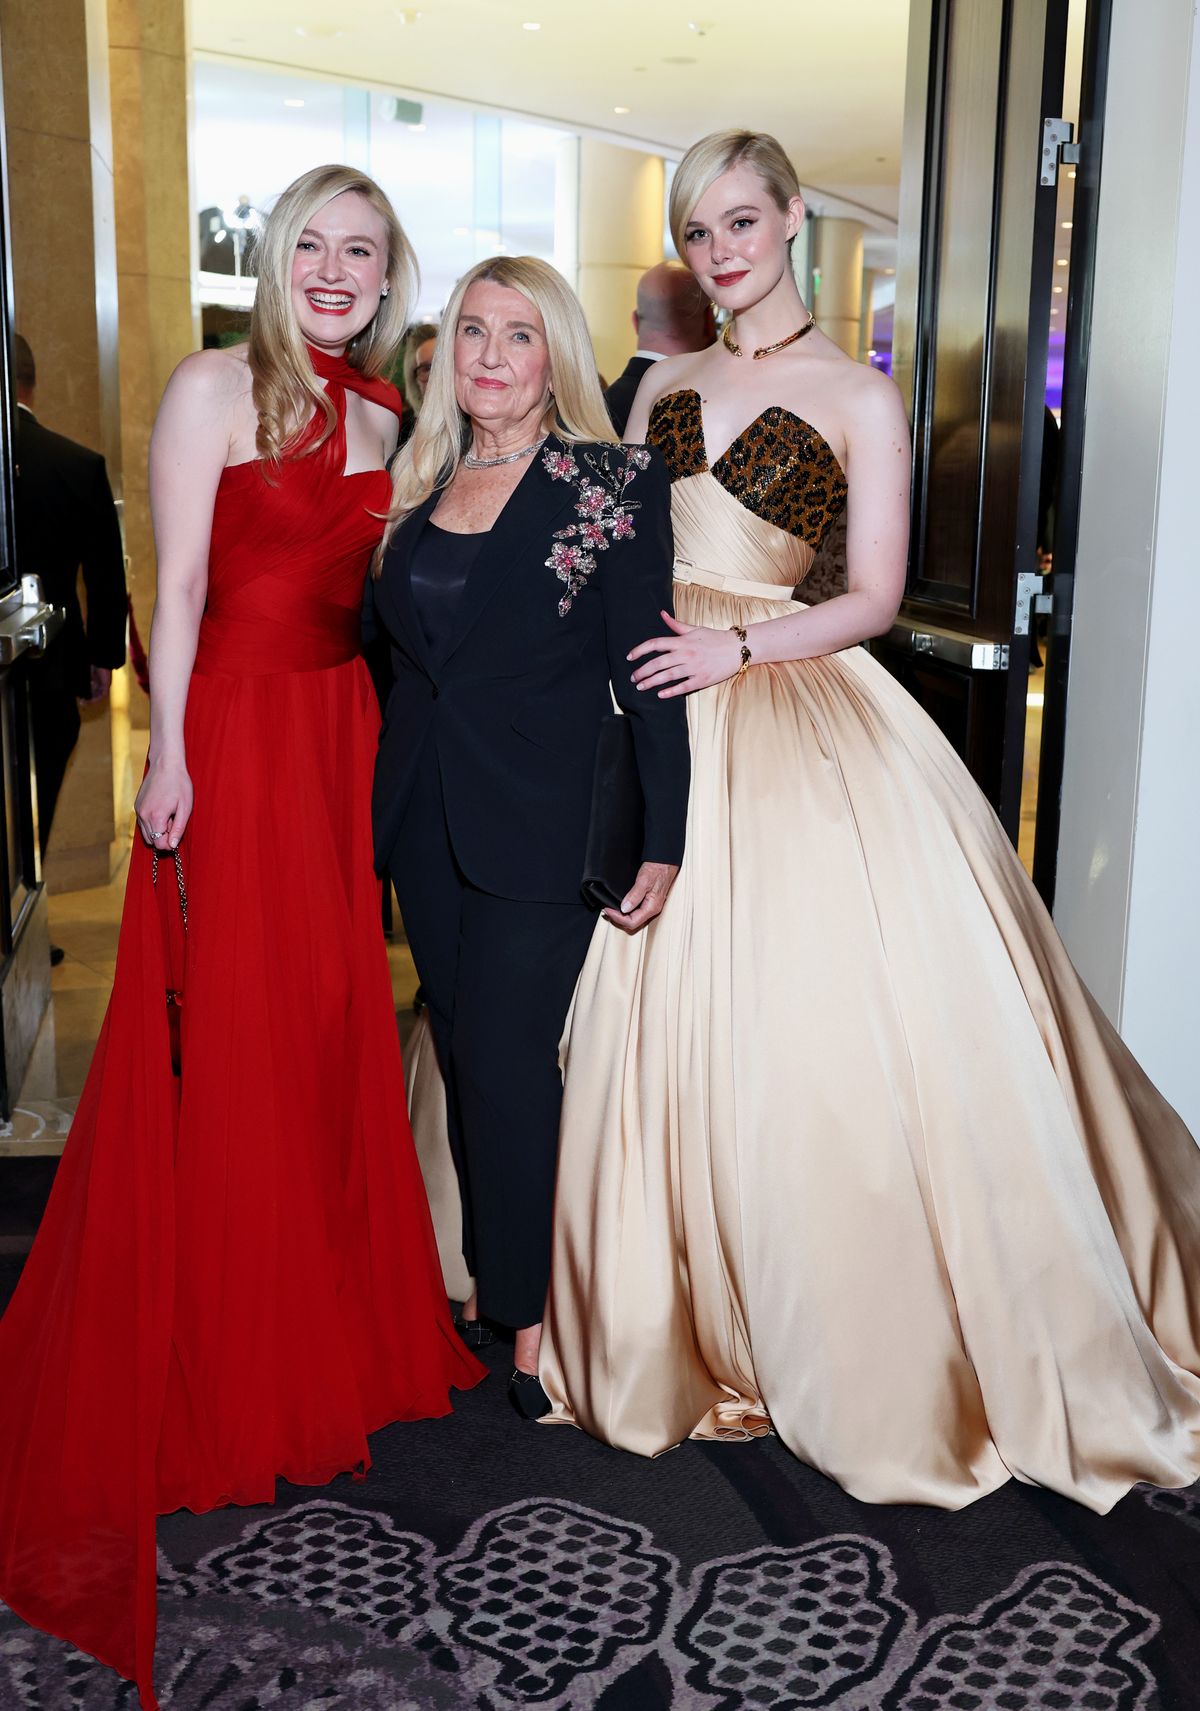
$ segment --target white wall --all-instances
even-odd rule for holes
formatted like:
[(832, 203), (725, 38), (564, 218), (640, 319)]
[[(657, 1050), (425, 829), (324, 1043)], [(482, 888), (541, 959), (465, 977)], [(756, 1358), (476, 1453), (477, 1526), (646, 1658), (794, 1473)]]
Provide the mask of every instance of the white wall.
[(1092, 325), (1056, 920), (1078, 969), (1156, 1083), (1200, 1135), (1200, 574), (1200, 321), (1195, 304), (1200, 272), (1200, 67), (1192, 0), (1115, 0), (1099, 220), (1096, 287)]

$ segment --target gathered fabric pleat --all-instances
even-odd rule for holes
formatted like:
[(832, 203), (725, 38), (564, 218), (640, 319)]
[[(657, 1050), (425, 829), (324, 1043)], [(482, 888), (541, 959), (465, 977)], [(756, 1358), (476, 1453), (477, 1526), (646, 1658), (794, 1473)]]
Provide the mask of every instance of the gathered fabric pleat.
[[(389, 494), (382, 469), (345, 477), (345, 390), (390, 391), (313, 352), (336, 408), (337, 431), (316, 454), (284, 461), (270, 480), (258, 464), (228, 469), (216, 497), (206, 610), (184, 723), (195, 810), (180, 847), (189, 899), (185, 939), (170, 861), (152, 887), (150, 851), (133, 842), (111, 1003), (39, 1235), (0, 1329), (0, 1596), (28, 1621), (70, 1641), (137, 1682), (143, 1708), (154, 1711), (156, 1514), (273, 1500), (277, 1478), (310, 1485), (370, 1466), (367, 1434), (389, 1422), (447, 1414), (450, 1389), (475, 1384), (485, 1373), (453, 1331), (411, 1135), (370, 836), (370, 792), (380, 713), (356, 640), (363, 579)], [(181, 1075), (172, 1074), (166, 990), (179, 984), (177, 949), (182, 949)]]
[[(555, 1413), (612, 1443), (652, 1456), (688, 1437), (735, 1438), (774, 1429), (797, 1454), (864, 1500), (960, 1507), (1016, 1476), (1105, 1511), (1138, 1481), (1181, 1487), (1200, 1477), (1200, 1151), (1089, 997), (996, 818), (948, 743), (899, 683), (861, 648), (829, 657), (767, 666), (688, 698), (693, 784), (685, 862), (659, 922), (631, 940), (600, 923), (576, 992), (563, 1046), (565, 1089), (552, 1281), (541, 1370)], [(675, 586), (682, 620), (720, 628), (778, 617), (778, 604), (716, 587), (722, 562), (736, 579), (795, 581), (798, 543), (743, 511), (707, 473), (675, 484), (677, 550), (709, 568)]]

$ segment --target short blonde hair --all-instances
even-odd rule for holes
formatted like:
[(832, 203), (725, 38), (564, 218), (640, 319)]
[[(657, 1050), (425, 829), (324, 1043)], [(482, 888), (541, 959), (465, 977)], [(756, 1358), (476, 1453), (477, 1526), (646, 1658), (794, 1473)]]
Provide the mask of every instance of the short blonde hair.
[(384, 538), (374, 569), (377, 575), (382, 553), (396, 528), (434, 492), (450, 483), (470, 442), (470, 421), (457, 402), (453, 354), (464, 297), (475, 283), (487, 280), (522, 293), (539, 312), (545, 329), (553, 392), (540, 426), (540, 432), (553, 432), (568, 443), (617, 443), (600, 384), (590, 335), (580, 301), (559, 273), (540, 258), (497, 256), (479, 262), (458, 281), (443, 316), (425, 396), (414, 432), (394, 463), (393, 492)]
[(749, 165), (761, 179), (781, 212), (786, 212), (790, 201), (801, 194), (797, 173), (781, 144), (770, 134), (733, 129), (711, 134), (691, 146), (679, 164), (672, 182), (669, 199), (669, 222), (673, 241), (680, 256), (686, 261), (686, 227), (697, 203), (717, 178), (741, 163)]
[(404, 336), (402, 359), (402, 387), (406, 406), (415, 417), (419, 413), (422, 401), (421, 392), (416, 381), (417, 358), (420, 346), (432, 339), (436, 341), (439, 329), (436, 324), (428, 322), (418, 322), (409, 327)]
[(278, 198), (255, 247), (257, 285), (249, 335), (248, 358), (258, 419), (256, 449), (261, 457), (277, 463), (319, 408), (327, 418), (322, 432), (305, 451), (313, 451), (330, 436), (336, 419), (333, 405), (316, 379), (292, 305), (291, 276), (297, 241), (315, 213), (340, 194), (359, 193), (383, 219), (387, 234), (386, 278), (389, 288), (368, 324), (347, 344), (346, 359), (368, 379), (387, 374), (394, 362), (416, 291), (418, 274), (414, 253), (390, 202), (378, 185), (361, 171), (339, 164), (316, 167), (295, 180)]

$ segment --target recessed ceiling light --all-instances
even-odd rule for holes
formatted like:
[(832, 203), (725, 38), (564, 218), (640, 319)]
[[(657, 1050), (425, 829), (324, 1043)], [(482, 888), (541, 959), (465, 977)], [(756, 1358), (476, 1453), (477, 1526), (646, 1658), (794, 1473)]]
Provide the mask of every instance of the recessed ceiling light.
[(1068, 264), (1068, 259), (1059, 257), (1061, 258), (1057, 258), (1056, 265), (1060, 267), (1066, 267)]
[(1053, 287), (1054, 294), (1062, 294), (1064, 290), (1063, 286), (1057, 285)]
[(539, 31), (541, 27), (540, 22), (532, 21), (526, 21), (522, 26), (525, 31), (534, 32)]
[(631, 109), (627, 106), (618, 105), (613, 108), (614, 114), (621, 115), (626, 115), (630, 113)]
[(1076, 172), (1075, 169), (1071, 169), (1068, 174), (1068, 180), (1075, 180), (1076, 176)]
[(1069, 230), (1073, 229), (1073, 222), (1070, 220), (1065, 220), (1061, 222), (1061, 228), (1065, 230)]
[(876, 357), (878, 353), (876, 349), (868, 349), (866, 353), (868, 358), (872, 358)]
[(303, 98), (285, 98), (283, 102), (284, 106), (290, 108), (303, 108), (306, 104)]

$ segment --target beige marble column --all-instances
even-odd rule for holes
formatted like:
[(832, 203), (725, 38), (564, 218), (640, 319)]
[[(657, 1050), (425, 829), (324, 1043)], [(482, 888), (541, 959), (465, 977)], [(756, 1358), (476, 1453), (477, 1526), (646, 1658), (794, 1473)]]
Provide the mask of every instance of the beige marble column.
[[(112, 135), (106, 0), (0, 0), (0, 31), (3, 35), (10, 206), (16, 323), (33, 348), (38, 369), (37, 412), (46, 425), (105, 454), (115, 495), (121, 496), (122, 461)], [(53, 891), (108, 882), (116, 852), (110, 717), (106, 705), (85, 710), (82, 732), (60, 796), (44, 874)]]
[(104, 0), (0, 0), (16, 326), (32, 344), (38, 367), (38, 412), (47, 425), (105, 454), (115, 492), (120, 490), (121, 458), (118, 397), (117, 288), (106, 16)]
[(636, 347), (631, 319), (640, 274), (663, 259), (664, 199), (664, 171), (662, 158), (584, 136), (580, 144), (579, 179), (579, 293), (592, 334), (598, 367), (608, 383), (616, 379)]
[(856, 220), (822, 216), (816, 222), (813, 261), (814, 272), (819, 270), (820, 288), (811, 306), (821, 329), (852, 357), (860, 356), (863, 282), (863, 225)]
[[(200, 343), (198, 305), (194, 302), (188, 144), (188, 44), (185, 0), (107, 0), (113, 119), (117, 265), (120, 301), (120, 392), (128, 571), (136, 619), (144, 643), (148, 640), (156, 582), (147, 485), (148, 440), (157, 405), (172, 369)], [(146, 721), (146, 699), (135, 687), (130, 711), (135, 725)]]

